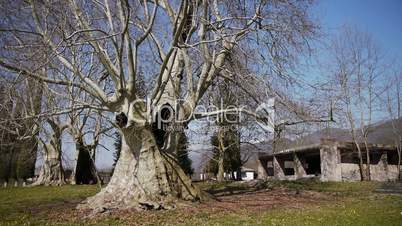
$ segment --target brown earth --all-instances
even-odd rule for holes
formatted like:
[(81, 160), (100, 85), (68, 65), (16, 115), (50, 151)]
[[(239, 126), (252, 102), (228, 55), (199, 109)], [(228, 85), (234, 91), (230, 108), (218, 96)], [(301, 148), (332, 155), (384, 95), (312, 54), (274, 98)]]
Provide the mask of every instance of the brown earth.
[(93, 215), (87, 211), (77, 211), (71, 202), (57, 205), (37, 207), (32, 208), (32, 212), (34, 212), (37, 218), (49, 220), (54, 223), (75, 223), (80, 224), (84, 223), (95, 224), (127, 224), (132, 225), (134, 221), (135, 224), (142, 225), (154, 224), (161, 225), (173, 225), (187, 222), (204, 217), (207, 218), (222, 215), (240, 213), (249, 213), (256, 214), (270, 209), (285, 208), (291, 208), (300, 209), (307, 205), (318, 204), (321, 202), (330, 200), (333, 195), (312, 191), (298, 191), (281, 188), (276, 188), (271, 190), (245, 191), (235, 194), (226, 193), (216, 194), (216, 200), (200, 203), (181, 203), (176, 209), (172, 210), (144, 211), (132, 209), (122, 210), (111, 210)]

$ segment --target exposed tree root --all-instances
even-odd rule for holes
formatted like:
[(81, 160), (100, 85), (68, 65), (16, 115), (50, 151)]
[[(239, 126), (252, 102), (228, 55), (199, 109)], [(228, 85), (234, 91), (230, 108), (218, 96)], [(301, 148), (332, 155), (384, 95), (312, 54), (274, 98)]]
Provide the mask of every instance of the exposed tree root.
[(55, 160), (47, 160), (42, 167), (38, 178), (31, 186), (45, 185), (46, 186), (60, 186), (66, 184), (64, 176), (64, 174), (60, 165), (60, 162)]
[(66, 184), (63, 169), (61, 160), (60, 151), (54, 145), (50, 144), (46, 144), (44, 145), (45, 149), (45, 160), (41, 168), (38, 179), (30, 186), (46, 185), (44, 186), (60, 186)]
[(97, 212), (102, 212), (108, 209), (122, 209), (126, 208), (149, 209), (168, 209), (175, 208), (177, 202), (184, 201), (200, 201), (202, 197), (200, 190), (192, 184), (190, 178), (188, 178), (173, 157), (167, 153), (161, 153), (156, 144), (153, 136), (150, 132), (145, 130), (142, 134), (141, 145), (138, 158), (137, 159), (131, 149), (123, 139), (121, 154), (110, 183), (96, 195), (87, 199), (86, 201), (78, 206), (79, 209), (91, 209)]

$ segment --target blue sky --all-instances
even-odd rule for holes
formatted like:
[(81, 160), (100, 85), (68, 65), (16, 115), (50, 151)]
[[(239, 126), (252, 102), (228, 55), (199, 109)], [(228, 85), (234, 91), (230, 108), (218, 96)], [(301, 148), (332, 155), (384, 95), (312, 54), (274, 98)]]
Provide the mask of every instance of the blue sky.
[(327, 35), (336, 34), (338, 29), (345, 24), (349, 24), (357, 27), (362, 31), (370, 33), (383, 49), (387, 56), (391, 58), (402, 56), (402, 0), (324, 0), (320, 1), (317, 1), (312, 13), (319, 19), (323, 30)]

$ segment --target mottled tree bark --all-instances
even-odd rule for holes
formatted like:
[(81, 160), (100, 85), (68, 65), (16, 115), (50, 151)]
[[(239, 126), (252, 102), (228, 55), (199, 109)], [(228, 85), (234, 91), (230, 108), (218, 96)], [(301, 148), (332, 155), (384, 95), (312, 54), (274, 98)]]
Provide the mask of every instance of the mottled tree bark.
[(63, 131), (66, 127), (60, 123), (58, 117), (54, 118), (48, 118), (47, 121), (50, 126), (52, 130), (52, 134), (48, 142), (43, 142), (44, 160), (43, 164), (41, 168), (39, 176), (36, 182), (32, 184), (33, 186), (40, 185), (61, 185), (65, 184), (65, 177), (63, 168), (61, 154), (62, 156), (62, 139), (61, 139)]
[(65, 180), (64, 173), (62, 165), (61, 156), (61, 150), (59, 145), (55, 145), (55, 144), (51, 142), (44, 144), (44, 161), (42, 166), (40, 172), (38, 179), (32, 184), (33, 186), (40, 185), (61, 185), (65, 184)]
[(200, 193), (198, 189), (191, 184), (191, 181), (179, 166), (173, 156), (166, 152), (161, 152), (157, 144), (153, 133), (150, 128), (144, 128), (139, 131), (133, 131), (133, 129), (123, 129), (123, 138), (121, 154), (110, 182), (101, 192), (85, 201), (79, 208), (88, 208), (101, 211), (105, 209), (114, 208), (128, 208), (132, 207), (144, 209), (168, 209), (174, 207), (177, 199), (195, 201), (200, 199)]
[[(21, 75), (27, 76), (51, 84), (57, 88), (61, 86), (80, 90), (77, 96), (79, 105), (100, 110), (126, 114), (128, 121), (120, 126), (124, 139), (122, 152), (110, 184), (97, 195), (83, 204), (92, 208), (137, 206), (148, 208), (169, 208), (172, 200), (180, 199), (189, 200), (196, 200), (200, 197), (198, 191), (166, 150), (158, 146), (160, 140), (156, 139), (151, 128), (153, 114), (143, 113), (144, 124), (132, 123), (133, 102), (140, 100), (136, 83), (142, 67), (157, 62), (152, 70), (143, 70), (152, 79), (146, 96), (150, 98), (146, 103), (153, 107), (158, 107), (169, 99), (174, 101), (184, 97), (190, 108), (196, 108), (206, 92), (219, 76), (227, 76), (233, 79), (235, 74), (242, 74), (225, 65), (226, 58), (234, 52), (232, 48), (241, 48), (243, 41), (251, 40), (259, 33), (265, 48), (284, 50), (271, 52), (264, 50), (259, 52), (264, 62), (266, 57), (275, 60), (273, 65), (281, 70), (290, 66), (292, 61), (275, 59), (294, 59), (293, 50), (303, 50), (304, 42), (315, 33), (315, 26), (309, 19), (306, 12), (310, 3), (295, 1), (272, 4), (262, 3), (246, 12), (242, 10), (248, 4), (222, 1), (179, 1), (173, 5), (170, 1), (148, 1), (144, 4), (130, 4), (126, 1), (120, 1), (116, 4), (91, 2), (69, 1), (63, 5), (63, 10), (35, 1), (29, 1), (31, 4), (7, 4), (12, 10), (7, 11), (11, 15), (15, 12), (24, 15), (27, 11), (33, 22), (33, 31), (54, 58), (48, 63), (55, 67), (60, 67), (60, 72), (48, 77), (46, 73), (39, 73), (7, 59), (0, 59), (0, 66)], [(58, 41), (61, 36), (66, 37), (61, 44), (65, 46), (66, 51), (60, 51)], [(98, 26), (104, 28), (105, 38), (99, 39)], [(83, 92), (97, 99), (89, 104)], [(19, 21), (9, 25), (11, 32), (19, 25)], [(79, 46), (65, 45), (71, 38)], [(48, 15), (65, 19), (48, 21)], [(162, 26), (165, 30), (167, 35), (155, 31)], [(16, 37), (24, 41), (24, 32)], [(268, 31), (273, 27), (277, 28), (274, 33)], [(250, 73), (246, 72), (244, 78), (250, 78)], [(90, 16), (101, 13), (104, 17)], [(186, 77), (186, 83), (180, 81), (182, 77)], [(55, 28), (58, 32), (46, 32)], [(16, 6), (25, 10), (15, 10)], [(224, 22), (229, 18), (230, 25)], [(63, 29), (67, 24), (70, 29)], [(218, 115), (217, 111), (210, 115)], [(199, 117), (207, 115), (200, 113)], [(138, 17), (138, 13), (145, 16)], [(33, 40), (26, 40), (29, 44)], [(183, 91), (179, 87), (186, 87)]]

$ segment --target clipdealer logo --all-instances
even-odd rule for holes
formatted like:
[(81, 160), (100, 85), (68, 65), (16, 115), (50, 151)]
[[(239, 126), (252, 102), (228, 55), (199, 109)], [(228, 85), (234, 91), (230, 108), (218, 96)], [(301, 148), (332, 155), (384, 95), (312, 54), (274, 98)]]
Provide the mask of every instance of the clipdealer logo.
[[(275, 102), (274, 98), (270, 98), (265, 102), (258, 105), (256, 109), (250, 110), (244, 105), (240, 106), (230, 105), (225, 105), (222, 99), (217, 106), (213, 104), (192, 106), (192, 104), (184, 100), (168, 101), (162, 104), (152, 105), (150, 99), (146, 99), (136, 100), (124, 108), (120, 113), (116, 115), (116, 120), (121, 121), (120, 126), (124, 127), (131, 120), (132, 122), (141, 124), (146, 123), (152, 123), (157, 126), (158, 129), (166, 129), (168, 124), (170, 126), (175, 126), (186, 123), (192, 120), (213, 123), (220, 122), (237, 123), (241, 123), (244, 115), (254, 116), (257, 124), (264, 130), (269, 132), (273, 132), (275, 113), (274, 106)], [(262, 118), (265, 120), (260, 120)]]

